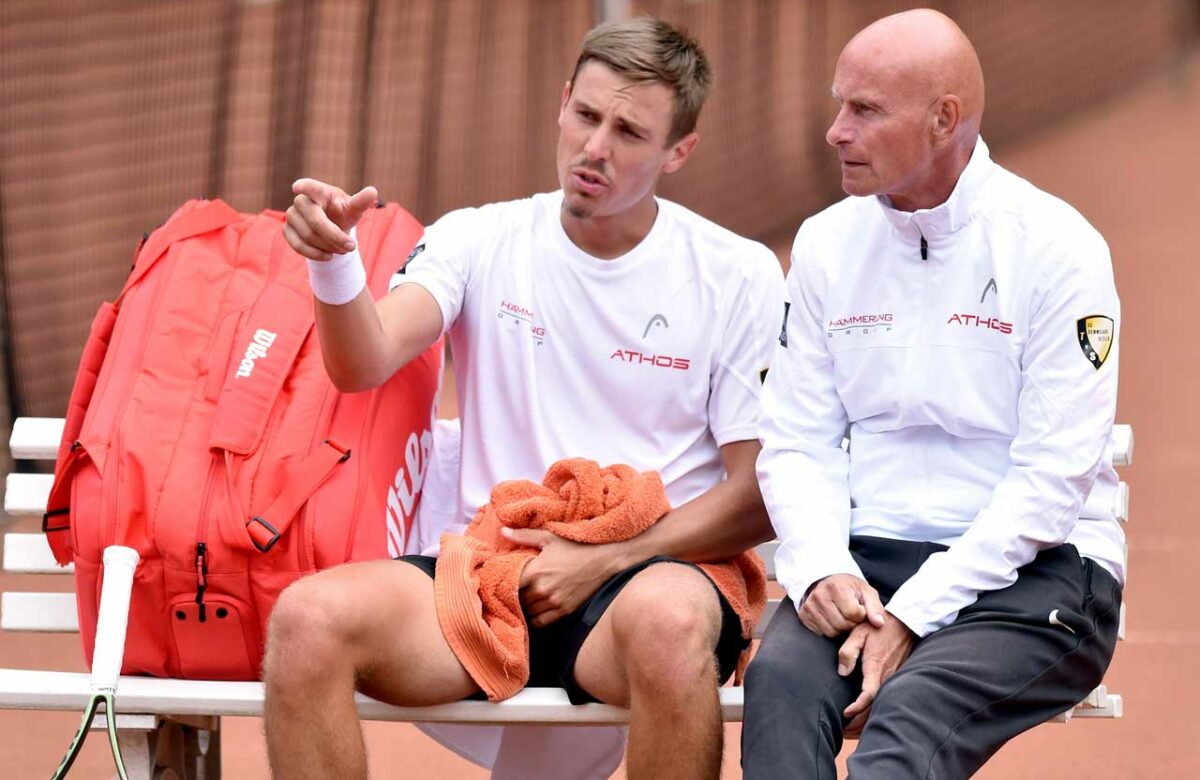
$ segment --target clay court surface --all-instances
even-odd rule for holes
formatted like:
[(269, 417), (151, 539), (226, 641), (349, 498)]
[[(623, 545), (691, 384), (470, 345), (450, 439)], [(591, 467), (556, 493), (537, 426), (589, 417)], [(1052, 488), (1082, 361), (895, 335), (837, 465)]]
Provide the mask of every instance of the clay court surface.
[[(1105, 682), (1126, 700), (1122, 720), (1077, 720), (1067, 725), (1045, 724), (1007, 745), (978, 776), (991, 780), (1014, 778), (1164, 779), (1200, 777), (1200, 612), (1197, 608), (1196, 549), (1200, 548), (1200, 416), (1193, 400), (1200, 383), (1200, 344), (1196, 338), (1200, 306), (1200, 223), (1195, 181), (1200, 178), (1200, 59), (1195, 59), (1122, 97), (995, 154), (997, 161), (1074, 204), (1106, 236), (1112, 249), (1123, 310), (1121, 385), (1118, 419), (1135, 427), (1135, 464), (1122, 472), (1132, 491), (1129, 545), (1128, 630)], [(0, 711), (0, 777), (33, 778), (50, 776), (78, 723), (77, 713), (28, 713)], [(484, 779), (488, 774), (442, 749), (407, 724), (367, 724), (366, 728), (373, 777)], [(77, 637), (0, 634), (0, 666), (84, 670)], [(227, 718), (223, 726), (224, 777), (253, 780), (268, 777), (259, 720)], [(93, 736), (71, 774), (76, 778), (106, 778), (113, 774), (105, 743)], [(728, 726), (724, 777), (738, 778), (738, 726)], [(0, 574), (0, 588), (33, 590), (53, 584), (23, 582)]]

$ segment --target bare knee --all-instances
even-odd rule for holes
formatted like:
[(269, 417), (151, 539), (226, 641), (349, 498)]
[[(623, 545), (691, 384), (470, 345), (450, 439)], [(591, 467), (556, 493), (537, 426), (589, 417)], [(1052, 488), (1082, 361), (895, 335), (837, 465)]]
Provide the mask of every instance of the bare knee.
[(346, 662), (349, 656), (339, 651), (344, 647), (347, 628), (344, 624), (344, 614), (337, 607), (338, 596), (312, 582), (310, 578), (294, 583), (282, 592), (271, 614), (268, 624), (264, 671), (264, 676), (268, 678), (284, 675), (290, 678), (306, 674), (319, 674), (321, 669), (331, 669)]
[(683, 567), (662, 565), (654, 568), (682, 570), (662, 577), (648, 578), (640, 583), (635, 579), (619, 597), (613, 622), (614, 638), (632, 688), (650, 688), (664, 695), (693, 690), (698, 683), (716, 685), (716, 666), (714, 653), (721, 627), (720, 602), (712, 586), (701, 573)]

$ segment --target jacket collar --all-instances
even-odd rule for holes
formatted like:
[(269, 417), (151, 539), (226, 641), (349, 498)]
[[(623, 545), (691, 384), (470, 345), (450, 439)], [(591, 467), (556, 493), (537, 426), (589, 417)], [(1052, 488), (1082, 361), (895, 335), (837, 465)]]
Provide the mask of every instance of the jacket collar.
[(907, 212), (894, 209), (886, 196), (875, 196), (885, 217), (896, 228), (905, 233), (917, 230), (927, 238), (937, 235), (953, 233), (965, 226), (972, 217), (974, 204), (983, 185), (997, 166), (990, 158), (989, 148), (980, 136), (970, 159), (949, 198), (943, 203), (933, 208)]

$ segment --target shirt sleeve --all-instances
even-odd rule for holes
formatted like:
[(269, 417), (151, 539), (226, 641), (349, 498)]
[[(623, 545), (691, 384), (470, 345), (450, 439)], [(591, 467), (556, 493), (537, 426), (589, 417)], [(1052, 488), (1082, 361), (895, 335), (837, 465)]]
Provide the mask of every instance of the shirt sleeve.
[(389, 292), (404, 284), (418, 284), (430, 292), (438, 304), (443, 316), (442, 333), (447, 332), (458, 318), (480, 254), (479, 250), (480, 238), (488, 229), (482, 209), (462, 209), (448, 213), (428, 227), (407, 258), (390, 280)]
[(886, 608), (921, 637), (948, 625), (983, 592), (1004, 588), (1016, 581), (1018, 569), (1032, 561), (1041, 550), (1064, 543), (1075, 524), (1099, 470), (1113, 424), (1117, 394), (1119, 301), (1116, 293), (1108, 248), (1098, 234), (1094, 233), (1067, 254), (1047, 264), (1049, 270), (1035, 294), (1027, 343), (1022, 358), (1022, 384), (1018, 399), (1018, 429), (1010, 447), (1010, 468), (966, 533), (947, 550), (931, 556), (912, 577), (899, 588)]
[(850, 499), (848, 478), (849, 460), (842, 444), (849, 420), (836, 390), (833, 361), (829, 351), (820, 296), (826, 286), (804, 242), (805, 228), (797, 236), (787, 281), (788, 304), (783, 328), (763, 390), (758, 430), (763, 447), (757, 462), (757, 473), (764, 501), (780, 543), (775, 557), (776, 577), (798, 608), (812, 584), (829, 575), (840, 573), (864, 576), (849, 552)]
[(779, 261), (767, 247), (756, 243), (754, 254), (746, 260), (745, 273), (726, 305), (726, 324), (721, 339), (719, 356), (712, 376), (708, 408), (709, 427), (719, 447), (733, 442), (758, 439), (757, 420), (763, 373), (768, 367), (778, 330), (778, 316), (784, 305), (784, 280)]

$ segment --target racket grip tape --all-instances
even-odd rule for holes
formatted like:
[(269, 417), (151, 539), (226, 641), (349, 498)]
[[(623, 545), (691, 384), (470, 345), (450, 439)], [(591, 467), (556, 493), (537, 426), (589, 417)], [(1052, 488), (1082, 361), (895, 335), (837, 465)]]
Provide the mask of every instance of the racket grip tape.
[(116, 545), (105, 548), (103, 555), (104, 572), (97, 626), (96, 641), (92, 659), (91, 688), (92, 692), (114, 693), (122, 665), (134, 573), (139, 560), (139, 554), (132, 548)]

